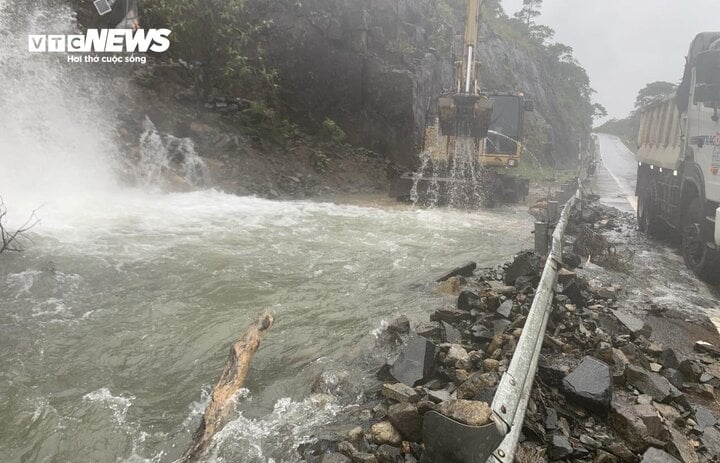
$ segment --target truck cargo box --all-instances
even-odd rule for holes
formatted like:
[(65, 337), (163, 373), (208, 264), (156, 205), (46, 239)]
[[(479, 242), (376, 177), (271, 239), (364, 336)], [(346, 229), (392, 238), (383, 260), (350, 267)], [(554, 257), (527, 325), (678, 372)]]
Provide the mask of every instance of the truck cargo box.
[(678, 109), (676, 102), (676, 97), (674, 94), (665, 99), (640, 109), (640, 128), (638, 138), (638, 147), (637, 160), (642, 163), (676, 171), (680, 165), (682, 153), (682, 128), (685, 117)]

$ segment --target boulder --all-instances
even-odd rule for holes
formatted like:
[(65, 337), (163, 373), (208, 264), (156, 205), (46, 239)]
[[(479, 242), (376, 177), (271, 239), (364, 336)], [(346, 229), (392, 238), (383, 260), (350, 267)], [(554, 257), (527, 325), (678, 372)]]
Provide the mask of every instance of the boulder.
[(668, 368), (677, 369), (680, 363), (676, 353), (673, 349), (667, 348), (660, 353), (658, 357), (658, 361), (662, 364), (664, 368)]
[(699, 381), (699, 377), (702, 375), (703, 369), (697, 361), (686, 359), (681, 361), (677, 369), (682, 373), (684, 377), (686, 382), (691, 382), (695, 383)]
[(651, 395), (656, 402), (667, 403), (673, 398), (682, 394), (679, 390), (672, 385), (666, 378), (655, 373), (650, 372), (640, 367), (631, 365), (626, 368), (626, 376), (627, 382), (637, 388), (641, 393)]
[(481, 342), (489, 342), (497, 335), (502, 333), (496, 333), (487, 329), (484, 325), (480, 324), (476, 324), (471, 328), (473, 337), (477, 339)]
[(468, 290), (464, 290), (459, 294), (457, 302), (457, 309), (464, 311), (470, 311), (474, 309), (481, 310), (482, 308), (482, 303), (480, 298), (477, 294), (472, 291)]
[(648, 444), (647, 440), (648, 434), (648, 430), (645, 424), (632, 405), (618, 408), (611, 413), (609, 417), (609, 424), (619, 436), (623, 438), (628, 447), (634, 452), (638, 453), (643, 451), (648, 448)]
[(603, 450), (598, 450), (596, 454), (596, 458), (593, 463), (618, 463), (619, 461), (618, 457), (610, 453)]
[(533, 251), (526, 251), (518, 254), (505, 272), (504, 281), (506, 285), (513, 285), (519, 277), (528, 277), (535, 278), (539, 276), (540, 272), (541, 257)]
[(649, 448), (644, 454), (641, 463), (680, 463), (677, 459), (672, 456), (664, 451), (656, 448)]
[(635, 339), (640, 336), (644, 336), (645, 338), (649, 338), (652, 332), (652, 328), (647, 323), (632, 315), (621, 311), (613, 311), (613, 313), (620, 323), (631, 335), (633, 339)]
[(683, 433), (679, 429), (674, 426), (669, 426), (670, 440), (667, 445), (668, 451), (676, 457), (679, 457), (679, 460), (684, 463), (698, 463), (699, 459), (695, 450)]
[(720, 454), (720, 432), (714, 427), (707, 427), (703, 432), (701, 436), (701, 440), (706, 452), (709, 456), (717, 458)]
[(703, 430), (708, 427), (712, 427), (716, 425), (718, 421), (714, 415), (711, 410), (703, 406), (696, 406), (694, 410), (694, 415), (698, 430)]
[(468, 352), (461, 346), (456, 344), (452, 344), (448, 350), (446, 354), (445, 361), (445, 365), (451, 366), (455, 366), (458, 362), (462, 361), (466, 361), (469, 357)]
[(510, 317), (513, 306), (513, 302), (510, 298), (501, 304), (496, 311), (496, 314), (506, 319), (509, 319)]
[(456, 397), (459, 399), (469, 399), (492, 400), (497, 382), (496, 377), (494, 373), (485, 373), (475, 372), (467, 380), (459, 386), (456, 392)]
[(465, 320), (472, 320), (473, 316), (470, 312), (456, 309), (451, 307), (444, 308), (438, 309), (430, 316), (431, 321), (443, 321), (448, 323), (455, 324)]
[(496, 293), (500, 295), (508, 295), (516, 293), (516, 288), (513, 286), (506, 285), (501, 282), (492, 280), (488, 282), (491, 290)]
[(416, 390), (403, 383), (397, 383), (395, 384), (384, 384), (381, 391), (382, 395), (387, 398), (402, 403), (416, 403), (419, 399), (419, 395)]
[(449, 272), (436, 280), (438, 282), (442, 282), (447, 280), (450, 278), (457, 276), (469, 277), (472, 276), (478, 265), (474, 262), (470, 262), (454, 269)]
[(680, 413), (674, 406), (655, 402), (654, 401), (653, 406), (663, 417), (667, 421), (671, 423), (681, 424), (684, 425), (685, 421), (682, 417)]
[(558, 283), (565, 286), (571, 282), (577, 277), (576, 273), (571, 271), (564, 268), (558, 269)]
[(663, 421), (655, 407), (649, 404), (645, 405), (637, 405), (633, 407), (636, 413), (645, 425), (647, 431), (647, 435), (662, 442), (666, 441), (668, 439), (669, 435)]
[(507, 327), (511, 325), (510, 321), (506, 319), (498, 319), (493, 321), (493, 336), (500, 335), (498, 334), (503, 334), (507, 328)]
[(350, 463), (353, 461), (346, 456), (340, 453), (331, 453), (323, 455), (320, 461), (322, 463)]
[(422, 417), (418, 411), (417, 407), (408, 403), (401, 403), (393, 405), (389, 408), (387, 416), (389, 420), (393, 425), (407, 441), (414, 442), (420, 442), (422, 439)]
[(672, 368), (665, 368), (660, 372), (661, 376), (665, 377), (672, 385), (679, 389), (683, 387), (684, 380), (684, 376), (681, 372), (676, 369)]
[(358, 426), (348, 431), (347, 436), (348, 441), (352, 443), (355, 442), (360, 442), (364, 437), (364, 432), (362, 427)]
[(394, 446), (385, 444), (379, 446), (375, 453), (378, 463), (396, 463), (402, 458), (400, 449)]
[(628, 463), (633, 463), (637, 461), (635, 454), (622, 442), (612, 442), (606, 446), (606, 450), (616, 456), (622, 461)]
[(570, 251), (564, 251), (562, 255), (562, 262), (570, 268), (577, 268), (582, 265), (582, 261), (581, 257), (574, 253)]
[(353, 463), (378, 463), (376, 456), (370, 453), (359, 452), (354, 454), (353, 454), (351, 458)]
[(428, 397), (432, 402), (436, 403), (440, 403), (450, 399), (452, 395), (446, 390), (443, 389), (439, 390), (428, 390), (427, 393)]
[(370, 427), (370, 435), (374, 443), (380, 445), (389, 445), (397, 447), (402, 443), (402, 437), (399, 431), (388, 421), (381, 421)]
[(491, 419), (492, 412), (487, 402), (464, 400), (459, 400), (451, 399), (438, 405), (437, 410), (441, 414), (464, 424), (472, 426), (482, 426), (489, 423)]
[(499, 369), (500, 363), (498, 360), (494, 359), (486, 359), (484, 360), (483, 361), (483, 368), (487, 371), (496, 371)]
[(428, 379), (434, 375), (436, 349), (435, 345), (425, 338), (418, 336), (414, 336), (408, 340), (406, 345), (396, 360), (391, 366), (389, 371), (392, 377), (396, 380), (412, 387), (418, 382)]
[(709, 354), (716, 357), (720, 357), (720, 348), (717, 347), (710, 343), (705, 341), (700, 340), (695, 343), (694, 347), (695, 351)]
[(441, 321), (440, 324), (440, 338), (442, 342), (446, 342), (455, 344), (460, 342), (462, 340), (462, 336), (459, 330), (458, 330), (448, 323)]
[(573, 448), (568, 438), (561, 434), (554, 434), (550, 443), (548, 449), (547, 455), (550, 461), (562, 460), (570, 456), (573, 452)]
[(598, 448), (601, 446), (600, 442), (599, 442), (593, 438), (585, 434), (580, 434), (579, 439), (580, 443), (591, 448)]
[(543, 422), (546, 430), (551, 431), (558, 429), (558, 418), (557, 411), (552, 408), (546, 408), (545, 414)]
[(630, 362), (639, 365), (645, 369), (650, 369), (650, 363), (648, 359), (642, 351), (636, 344), (632, 343), (624, 344), (620, 349), (626, 356)]
[(609, 366), (593, 357), (586, 356), (581, 362), (563, 381), (563, 388), (568, 398), (589, 410), (604, 414), (608, 413), (612, 398), (613, 388), (613, 382)]

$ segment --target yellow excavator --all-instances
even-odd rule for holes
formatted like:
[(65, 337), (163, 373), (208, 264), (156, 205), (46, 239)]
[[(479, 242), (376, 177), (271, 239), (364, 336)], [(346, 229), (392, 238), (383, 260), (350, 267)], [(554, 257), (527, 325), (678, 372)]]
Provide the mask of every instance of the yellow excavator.
[[(436, 114), (429, 114), (423, 140), (423, 163), (419, 172), (405, 174), (393, 181), (390, 194), (398, 199), (425, 202), (424, 198), (433, 197), (436, 203), (453, 203), (451, 196), (459, 191), (482, 190), (482, 204), (489, 207), (499, 202), (516, 202), (525, 198), (529, 190), (529, 181), (506, 171), (520, 166), (525, 112), (533, 110), (533, 101), (525, 99), (523, 93), (484, 93), (480, 91), (477, 79), (478, 64), (476, 60), (481, 11), (484, 0), (467, 0), (463, 48), (460, 60), (456, 62), (454, 91), (437, 98)], [(464, 168), (457, 168), (462, 163)], [(466, 199), (472, 195), (465, 194)]]

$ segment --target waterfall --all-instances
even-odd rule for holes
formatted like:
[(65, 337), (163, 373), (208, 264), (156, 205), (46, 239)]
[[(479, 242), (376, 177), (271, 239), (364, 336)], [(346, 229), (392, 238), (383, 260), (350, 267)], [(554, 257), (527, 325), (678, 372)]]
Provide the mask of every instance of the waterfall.
[(138, 184), (148, 188), (164, 188), (181, 186), (184, 182), (188, 187), (197, 188), (209, 186), (209, 175), (205, 164), (196, 152), (194, 142), (188, 138), (178, 138), (168, 134), (161, 134), (147, 115), (142, 125), (144, 130), (140, 137), (139, 158), (135, 165), (135, 178)]

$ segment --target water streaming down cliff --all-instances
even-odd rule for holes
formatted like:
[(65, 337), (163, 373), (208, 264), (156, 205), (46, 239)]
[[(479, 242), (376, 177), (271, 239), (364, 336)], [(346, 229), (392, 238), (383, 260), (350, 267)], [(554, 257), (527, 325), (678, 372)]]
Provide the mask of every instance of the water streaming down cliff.
[(200, 188), (208, 186), (211, 182), (207, 168), (203, 160), (198, 156), (191, 138), (178, 138), (168, 134), (161, 134), (147, 115), (143, 122), (143, 132), (140, 137), (139, 146), (139, 158), (133, 167), (133, 172), (137, 183), (146, 188), (158, 188), (169, 187), (178, 182), (183, 183), (192, 188)]
[[(147, 120), (138, 154), (124, 153), (116, 143), (116, 104), (122, 104), (125, 81), (100, 67), (68, 65), (62, 55), (27, 55), (26, 31), (66, 32), (74, 29), (68, 11), (30, 11), (21, 18), (0, 5), (0, 30), (16, 29), (17, 34), (0, 34), (0, 100), (5, 103), (0, 114), (0, 191), (15, 222), (39, 206), (41, 221), (24, 253), (0, 255), (0, 448), (7, 461), (174, 461), (188, 442), (223, 363), (227, 347), (259, 310), (272, 309), (279, 320), (253, 362), (245, 394), (237, 399), (237, 416), (217, 438), (210, 454), (218, 461), (261, 462), (297, 461), (295, 448), (354, 403), (383, 359), (373, 355), (373, 330), (402, 311), (419, 320), (444, 300), (426, 284), (448, 268), (471, 258), (486, 266), (500, 262), (528, 243), (529, 220), (523, 210), (507, 209), (490, 213), (416, 210), (371, 200), (360, 206), (312, 202), (281, 202), (228, 195), (211, 189), (165, 194), (157, 186), (167, 179), (160, 173), (174, 162), (184, 166), (190, 184), (203, 185), (202, 167), (194, 161), (191, 142), (157, 132)], [(334, 386), (312, 388), (323, 371), (342, 380)], [(129, 161), (137, 160), (135, 182), (123, 182)]]
[[(490, 171), (482, 167), (479, 162), (477, 142), (474, 138), (458, 137), (453, 144), (452, 155), (446, 158), (434, 155), (430, 150), (420, 153), (420, 167), (413, 175), (413, 182), (410, 197), (414, 205), (429, 206), (448, 205), (453, 208), (474, 210), (481, 208), (491, 200), (493, 179)], [(447, 142), (443, 139), (438, 139), (438, 146)]]

